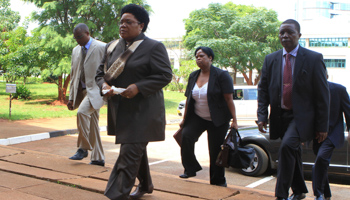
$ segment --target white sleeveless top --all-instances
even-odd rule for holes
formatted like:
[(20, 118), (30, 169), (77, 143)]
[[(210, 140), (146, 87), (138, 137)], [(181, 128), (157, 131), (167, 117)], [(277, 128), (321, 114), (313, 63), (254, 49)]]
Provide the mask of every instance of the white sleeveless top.
[(195, 113), (202, 118), (209, 121), (212, 121), (211, 118), (208, 104), (207, 95), (208, 83), (207, 81), (200, 89), (196, 83), (192, 91), (192, 96), (195, 101), (194, 108), (195, 106)]

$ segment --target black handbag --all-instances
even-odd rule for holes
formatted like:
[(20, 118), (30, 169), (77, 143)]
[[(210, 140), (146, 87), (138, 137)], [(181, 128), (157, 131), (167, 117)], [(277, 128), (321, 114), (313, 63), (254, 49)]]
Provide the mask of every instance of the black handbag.
[(246, 168), (250, 166), (253, 161), (254, 157), (256, 153), (254, 149), (255, 148), (249, 147), (241, 146), (241, 138), (237, 130), (235, 129), (231, 129), (229, 133), (226, 137), (224, 142), (221, 146), (221, 150), (218, 156), (216, 161), (216, 165), (229, 168), (228, 167), (230, 166), (234, 168)]

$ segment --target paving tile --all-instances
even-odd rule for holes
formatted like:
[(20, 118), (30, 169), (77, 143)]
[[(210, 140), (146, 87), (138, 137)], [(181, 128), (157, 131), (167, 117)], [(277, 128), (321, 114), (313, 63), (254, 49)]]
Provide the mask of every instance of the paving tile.
[(107, 171), (107, 169), (103, 167), (94, 165), (89, 165), (85, 163), (77, 161), (69, 160), (68, 158), (56, 155), (44, 153), (38, 153), (27, 151), (23, 154), (18, 154), (13, 156), (2, 158), (4, 160), (35, 167), (47, 169), (52, 170), (58, 172), (63, 172), (74, 175), (84, 176), (88, 176), (101, 173)]
[(21, 192), (53, 200), (104, 200), (109, 199), (102, 194), (89, 191), (77, 188), (55, 183), (45, 183), (47, 184), (35, 185), (37, 186), (28, 187), (20, 189)]
[(112, 170), (111, 168), (107, 168), (108, 170), (108, 171), (97, 174), (90, 176), (90, 177), (103, 180), (108, 181), (108, 180), (110, 176), (111, 170)]
[(230, 188), (210, 185), (205, 183), (201, 183), (175, 178), (172, 176), (163, 175), (160, 173), (152, 173), (152, 178), (154, 186), (157, 190), (164, 191), (176, 194), (181, 194), (187, 196), (200, 198), (207, 199), (223, 199), (231, 196), (237, 193), (238, 190)]
[(230, 197), (225, 198), (222, 200), (269, 200), (274, 199), (271, 195), (267, 195), (254, 192), (240, 191), (239, 193)]
[(78, 187), (79, 187), (90, 190), (90, 191), (94, 191), (98, 192), (103, 193), (106, 187), (107, 183), (107, 181), (99, 180), (91, 178), (78, 178), (80, 179), (75, 179), (61, 180), (62, 183), (71, 185), (75, 185)]
[(15, 189), (37, 185), (46, 183), (47, 181), (40, 180), (16, 174), (0, 171), (0, 178), (1, 176), (0, 183), (0, 187), (2, 187), (10, 189)]
[[(153, 193), (151, 194), (146, 194), (140, 199), (145, 200), (200, 200), (205, 198), (203, 198), (193, 197), (180, 194), (176, 194), (160, 191), (153, 191)], [(207, 198), (206, 200), (208, 200)], [(248, 200), (247, 198), (246, 200)]]
[(0, 195), (1, 197), (1, 193), (10, 191), (11, 189), (0, 186)]
[(2, 192), (0, 190), (0, 200), (47, 200), (47, 198), (43, 198), (36, 196), (28, 194), (15, 190), (8, 190), (10, 191)]
[(19, 154), (25, 151), (18, 149), (7, 148), (7, 146), (1, 146), (0, 144), (0, 158), (13, 155)]
[(35, 177), (41, 179), (57, 180), (72, 179), (81, 178), (78, 176), (72, 175), (64, 173), (52, 171), (53, 170), (47, 170), (39, 168), (32, 167), (24, 165), (6, 162), (4, 161), (0, 161), (0, 169), (9, 172), (11, 172), (19, 174), (23, 174)]

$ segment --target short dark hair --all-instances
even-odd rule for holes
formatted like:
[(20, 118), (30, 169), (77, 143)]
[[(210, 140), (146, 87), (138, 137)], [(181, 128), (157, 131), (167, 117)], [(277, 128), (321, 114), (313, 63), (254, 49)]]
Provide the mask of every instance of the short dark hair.
[(77, 31), (78, 29), (82, 31), (87, 32), (89, 33), (89, 29), (87, 25), (83, 23), (78, 23), (80, 24), (77, 24), (73, 30), (73, 33)]
[(214, 53), (212, 49), (208, 47), (200, 46), (201, 47), (197, 47), (194, 54), (196, 56), (197, 51), (201, 49), (205, 54), (207, 54), (208, 57), (212, 57), (212, 60), (214, 60)]
[(143, 26), (142, 32), (145, 32), (147, 29), (149, 22), (150, 21), (148, 12), (142, 6), (134, 4), (129, 4), (125, 6), (124, 6), (121, 11), (121, 16), (125, 13), (130, 13), (134, 15), (137, 20), (141, 23), (144, 23), (144, 28)]
[(300, 32), (300, 25), (296, 20), (292, 19), (288, 19), (284, 21), (284, 23), (283, 21), (281, 25), (284, 24), (294, 24), (299, 34)]

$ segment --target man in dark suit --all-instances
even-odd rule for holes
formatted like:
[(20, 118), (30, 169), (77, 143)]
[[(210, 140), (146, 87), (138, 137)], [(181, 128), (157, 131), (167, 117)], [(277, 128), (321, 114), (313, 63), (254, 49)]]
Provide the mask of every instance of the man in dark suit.
[(350, 103), (349, 96), (345, 87), (336, 83), (328, 82), (329, 86), (330, 94), (330, 106), (329, 127), (328, 136), (322, 143), (318, 143), (315, 139), (313, 142), (313, 147), (314, 151), (317, 156), (313, 167), (312, 174), (312, 182), (314, 194), (316, 196), (316, 200), (330, 199), (331, 195), (327, 173), (331, 158), (334, 148), (340, 148), (344, 143), (344, 124), (343, 113), (344, 113), (347, 125), (348, 131), (350, 126)]
[(293, 193), (290, 199), (303, 199), (308, 191), (304, 181), (301, 156), (301, 143), (316, 138), (320, 143), (327, 137), (329, 109), (329, 92), (325, 67), (322, 54), (311, 51), (299, 46), (298, 40), (301, 36), (299, 22), (289, 19), (282, 23), (279, 30), (279, 36), (281, 44), (284, 48), (266, 56), (261, 73), (261, 78), (258, 88), (258, 127), (261, 132), (266, 132), (268, 120), (268, 106), (270, 106), (270, 139), (282, 139), (281, 145), (279, 151), (277, 178), (275, 193), (276, 199), (288, 199), (289, 188), (292, 187)]

